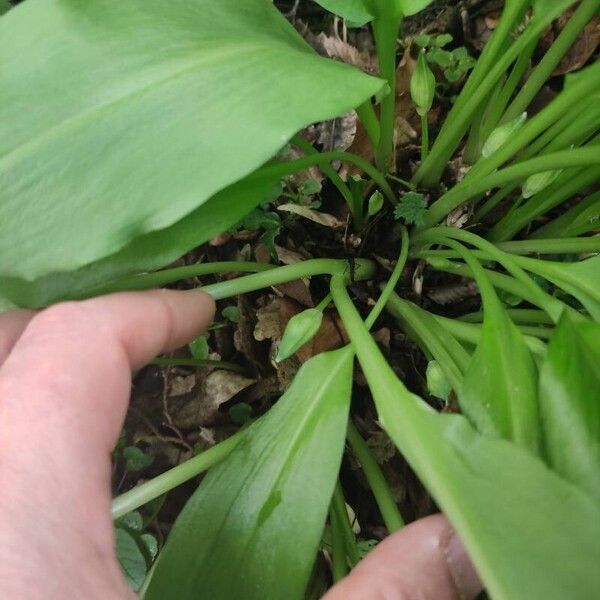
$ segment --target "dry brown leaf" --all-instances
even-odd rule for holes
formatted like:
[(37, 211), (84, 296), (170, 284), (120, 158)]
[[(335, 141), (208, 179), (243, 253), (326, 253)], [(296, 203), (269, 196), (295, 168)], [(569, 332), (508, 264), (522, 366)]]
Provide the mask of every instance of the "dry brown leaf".
[(196, 384), (196, 376), (193, 374), (186, 376), (177, 376), (172, 379), (169, 383), (169, 391), (168, 393), (169, 397), (175, 397), (184, 395), (189, 393), (193, 389)]
[(259, 308), (256, 313), (257, 322), (254, 328), (254, 338), (258, 341), (262, 341), (269, 340), (280, 337), (282, 333), (280, 321), (280, 309), (279, 307), (280, 299), (276, 298), (263, 307)]
[(552, 74), (554, 76), (562, 75), (579, 69), (584, 66), (594, 53), (600, 44), (600, 16), (597, 16), (589, 22), (583, 30), (573, 45), (555, 69)]
[(333, 215), (317, 211), (308, 207), (297, 204), (290, 203), (288, 204), (283, 204), (277, 207), (278, 210), (295, 214), (327, 227), (334, 229), (340, 229), (345, 227), (345, 223)]
[(436, 303), (443, 306), (446, 305), (460, 302), (468, 298), (479, 295), (479, 290), (476, 283), (470, 279), (466, 279), (463, 281), (458, 283), (450, 284), (427, 290), (427, 296)]

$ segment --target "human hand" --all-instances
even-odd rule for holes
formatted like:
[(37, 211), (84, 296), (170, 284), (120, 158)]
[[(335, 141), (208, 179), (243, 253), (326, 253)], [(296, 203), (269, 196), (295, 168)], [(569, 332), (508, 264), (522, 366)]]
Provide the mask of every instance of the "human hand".
[[(121, 600), (135, 598), (123, 578), (115, 556), (110, 504), (111, 453), (123, 424), (129, 398), (131, 374), (161, 352), (173, 350), (194, 338), (209, 325), (214, 314), (214, 301), (204, 293), (165, 291), (117, 294), (82, 302), (61, 304), (41, 312), (17, 311), (0, 315), (0, 480), (4, 484), (0, 498), (0, 597), (24, 600), (51, 599)], [(470, 563), (446, 520), (438, 515), (417, 522), (385, 540), (350, 575), (327, 594), (326, 600), (393, 598), (446, 599), (472, 598), (480, 588)]]

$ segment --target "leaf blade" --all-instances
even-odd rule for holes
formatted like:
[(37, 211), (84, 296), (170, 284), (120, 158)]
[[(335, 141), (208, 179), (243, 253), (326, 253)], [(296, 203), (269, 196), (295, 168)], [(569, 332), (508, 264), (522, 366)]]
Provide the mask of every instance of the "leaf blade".
[[(357, 105), (381, 87), (381, 82), (345, 65), (318, 57), (268, 1), (248, 0), (242, 8), (235, 0), (163, 3), (159, 0), (133, 0), (124, 5), (116, 0), (80, 3), (63, 0), (40, 0), (11, 10), (0, 23), (0, 55), (4, 56), (0, 84), (0, 275), (32, 279), (51, 272), (75, 269), (116, 252), (136, 237), (173, 225), (226, 186), (245, 176), (272, 156), (297, 130), (310, 122), (334, 116)], [(314, 81), (320, 81), (320, 103), (312, 103)]]
[(180, 516), (159, 559), (146, 596), (147, 600), (176, 598), (180, 600), (197, 597), (200, 589), (212, 598), (302, 598), (319, 542), (342, 456), (350, 395), (353, 353), (347, 348), (316, 356), (304, 365), (288, 391), (263, 419), (249, 428), (245, 439), (227, 460), (209, 474)]

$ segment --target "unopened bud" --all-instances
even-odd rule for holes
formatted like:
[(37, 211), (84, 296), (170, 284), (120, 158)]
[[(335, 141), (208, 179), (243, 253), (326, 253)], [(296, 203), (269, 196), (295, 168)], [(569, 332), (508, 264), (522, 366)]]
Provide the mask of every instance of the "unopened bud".
[(488, 157), (505, 144), (505, 143), (525, 122), (527, 118), (527, 113), (523, 112), (521, 115), (510, 121), (494, 129), (487, 139), (482, 149), (482, 157)]
[(309, 308), (293, 316), (288, 323), (283, 334), (275, 361), (279, 362), (291, 356), (300, 348), (314, 337), (320, 328), (323, 316), (321, 311), (314, 308)]
[(449, 382), (441, 367), (437, 361), (433, 360), (428, 363), (426, 371), (426, 381), (428, 390), (431, 395), (440, 399), (447, 401), (451, 391), (451, 387)]
[(527, 199), (541, 191), (547, 187), (559, 176), (562, 170), (558, 170), (544, 171), (530, 176), (524, 183), (522, 187), (522, 195), (524, 199)]
[(428, 64), (424, 49), (419, 52), (416, 66), (410, 82), (410, 91), (413, 102), (419, 115), (423, 116), (428, 113), (432, 106), (435, 95), (435, 88), (436, 84), (435, 77)]

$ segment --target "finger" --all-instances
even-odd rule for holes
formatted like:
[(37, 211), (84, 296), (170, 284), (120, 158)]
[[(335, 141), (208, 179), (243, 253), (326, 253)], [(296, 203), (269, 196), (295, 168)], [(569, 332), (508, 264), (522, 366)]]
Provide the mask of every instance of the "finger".
[[(0, 370), (0, 475), (15, 502), (36, 502), (36, 492), (44, 496), (44, 502), (64, 505), (65, 511), (80, 510), (79, 519), (95, 524), (99, 513), (105, 512), (108, 518), (110, 471), (110, 454), (122, 426), (129, 397), (131, 371), (163, 351), (170, 350), (192, 339), (208, 326), (214, 314), (214, 302), (209, 296), (198, 292), (164, 291), (125, 293), (80, 302), (60, 304), (41, 312), (30, 321)], [(99, 528), (106, 534), (106, 524), (102, 523)]]
[(22, 424), (28, 428), (37, 423), (45, 440), (55, 437), (81, 439), (81, 435), (90, 435), (86, 443), (110, 450), (118, 434), (128, 400), (131, 370), (138, 368), (161, 352), (173, 349), (192, 339), (211, 322), (214, 312), (214, 301), (201, 292), (181, 292), (161, 290), (141, 293), (123, 293), (85, 301), (59, 304), (41, 312), (30, 321), (0, 371), (0, 397), (4, 398), (0, 408), (2, 419), (13, 431)]
[(24, 329), (35, 313), (28, 310), (16, 310), (0, 314), (0, 366), (1, 366)]
[(376, 547), (350, 574), (330, 590), (322, 600), (364, 600), (364, 598), (392, 600), (418, 599), (423, 600), (471, 600), (480, 593), (482, 586), (459, 539), (446, 518), (441, 515), (434, 515), (415, 522), (389, 537)]

